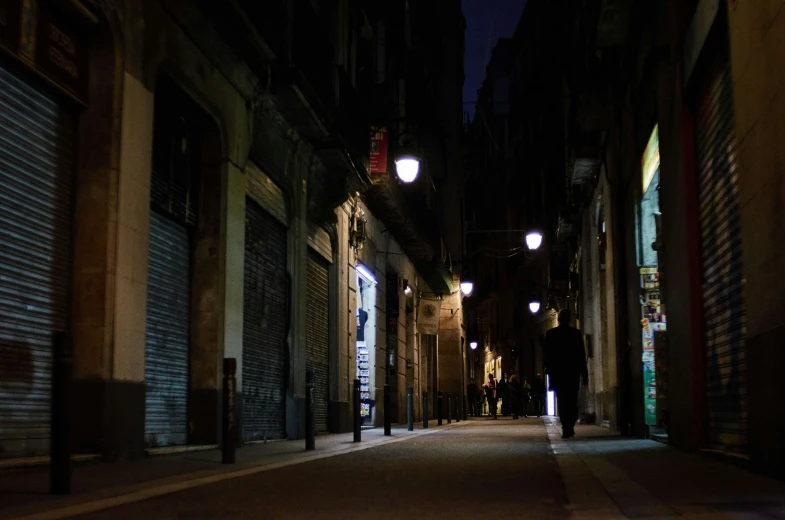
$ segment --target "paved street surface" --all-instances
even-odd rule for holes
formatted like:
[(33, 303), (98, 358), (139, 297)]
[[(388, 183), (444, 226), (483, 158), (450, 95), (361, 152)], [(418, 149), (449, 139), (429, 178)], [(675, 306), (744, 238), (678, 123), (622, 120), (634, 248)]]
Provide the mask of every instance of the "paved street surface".
[(620, 438), (599, 427), (577, 427), (577, 438), (561, 441), (554, 419), (495, 420), (479, 419), (432, 430), (409, 432), (395, 428), (393, 437), (382, 437), (380, 431), (365, 432), (362, 446), (354, 445), (346, 434), (318, 438), (319, 450), (305, 454), (299, 442), (281, 442), (239, 450), (237, 466), (216, 465), (217, 452), (160, 457), (134, 463), (93, 465), (76, 470), (74, 496), (61, 498), (29, 492), (38, 472), (0, 473), (0, 518), (54, 519), (59, 518), (101, 519), (351, 519), (480, 518), (571, 519), (580, 520), (640, 518), (653, 519), (718, 519), (760, 520), (785, 519), (785, 484), (758, 476), (732, 465), (681, 452), (651, 441)]

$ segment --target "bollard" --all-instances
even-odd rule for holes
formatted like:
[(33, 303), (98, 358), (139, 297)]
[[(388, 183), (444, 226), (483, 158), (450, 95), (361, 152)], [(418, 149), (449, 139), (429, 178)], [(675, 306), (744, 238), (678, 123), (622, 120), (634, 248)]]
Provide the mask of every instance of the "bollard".
[(407, 427), (408, 431), (414, 431), (414, 412), (413, 405), (414, 407), (413, 399), (414, 401), (413, 392), (413, 388), (409, 387), (407, 391)]
[(428, 405), (428, 393), (426, 390), (423, 394), (423, 429), (428, 429), (428, 416), (429, 412)]
[(225, 358), (223, 361), (223, 391), (222, 446), (222, 464), (233, 464), (236, 460), (236, 429), (234, 408), (235, 404), (236, 374), (237, 363), (235, 358)]
[(53, 362), (51, 380), (51, 412), (50, 463), (50, 494), (71, 494), (71, 465), (70, 442), (68, 419), (69, 413), (68, 404), (73, 365), (73, 355), (71, 342), (68, 333), (61, 331), (56, 331), (53, 336)]
[(442, 406), (443, 396), (441, 391), (437, 391), (437, 426), (441, 426), (443, 422), (442, 416), (443, 408)]
[(451, 424), (452, 418), (452, 394), (448, 392), (447, 397), (447, 424)]
[(384, 387), (384, 436), (391, 436), (391, 431), (390, 402), (390, 388), (389, 384), (385, 384)]
[(306, 451), (315, 450), (315, 418), (314, 395), (314, 372), (310, 370), (306, 372), (306, 406), (305, 411), (306, 415), (305, 426), (305, 447)]
[(354, 383), (354, 396), (353, 394), (354, 402), (354, 442), (361, 442), (361, 432), (362, 416), (361, 418), (360, 380), (355, 378)]

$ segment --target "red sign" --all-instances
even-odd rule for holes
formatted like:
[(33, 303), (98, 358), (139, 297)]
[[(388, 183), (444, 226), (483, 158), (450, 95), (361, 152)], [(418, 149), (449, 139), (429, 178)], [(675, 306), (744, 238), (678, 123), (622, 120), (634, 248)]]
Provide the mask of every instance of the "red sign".
[(370, 171), (371, 175), (387, 173), (388, 157), (389, 133), (386, 127), (382, 127), (375, 131), (371, 138), (370, 149)]

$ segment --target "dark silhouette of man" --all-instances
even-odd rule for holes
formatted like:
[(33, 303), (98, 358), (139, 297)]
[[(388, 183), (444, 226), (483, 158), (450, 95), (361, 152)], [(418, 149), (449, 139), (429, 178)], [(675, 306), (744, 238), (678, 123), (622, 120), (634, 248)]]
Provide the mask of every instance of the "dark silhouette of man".
[(366, 323), (368, 319), (368, 313), (364, 309), (360, 308), (358, 311), (357, 320), (358, 321), (357, 328), (357, 341), (365, 341), (364, 332)]
[(563, 431), (562, 438), (569, 438), (575, 436), (574, 427), (578, 417), (578, 395), (581, 379), (586, 383), (588, 379), (588, 373), (583, 341), (580, 331), (570, 326), (570, 309), (563, 309), (559, 312), (558, 319), (559, 325), (546, 333), (544, 355), (545, 369), (550, 378), (550, 386), (557, 394), (559, 413)]

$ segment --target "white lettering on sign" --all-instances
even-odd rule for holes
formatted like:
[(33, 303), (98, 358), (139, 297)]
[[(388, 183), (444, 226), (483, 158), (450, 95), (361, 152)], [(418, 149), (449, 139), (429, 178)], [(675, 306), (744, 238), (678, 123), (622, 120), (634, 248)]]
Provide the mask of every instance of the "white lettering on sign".
[(53, 24), (49, 23), (49, 37), (51, 42), (57, 45), (69, 54), (73, 56), (76, 52), (76, 49), (72, 39), (65, 34), (57, 27)]
[(57, 49), (53, 46), (49, 46), (48, 51), (49, 59), (59, 68), (68, 74), (73, 78), (77, 78), (79, 76), (78, 69), (75, 63), (67, 58)]

